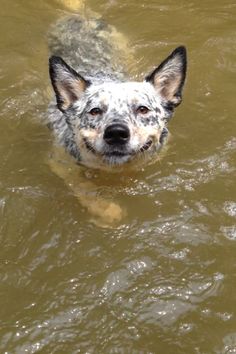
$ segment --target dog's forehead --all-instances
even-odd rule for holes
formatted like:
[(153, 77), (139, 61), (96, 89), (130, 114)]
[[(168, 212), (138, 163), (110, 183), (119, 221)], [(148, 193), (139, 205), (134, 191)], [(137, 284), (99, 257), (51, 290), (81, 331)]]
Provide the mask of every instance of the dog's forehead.
[(107, 104), (114, 102), (127, 102), (128, 105), (133, 103), (140, 104), (160, 104), (161, 101), (156, 92), (154, 88), (150, 83), (144, 82), (127, 82), (125, 83), (106, 83), (95, 85), (91, 85), (88, 90), (88, 94), (91, 99), (101, 101), (105, 104), (109, 105)]

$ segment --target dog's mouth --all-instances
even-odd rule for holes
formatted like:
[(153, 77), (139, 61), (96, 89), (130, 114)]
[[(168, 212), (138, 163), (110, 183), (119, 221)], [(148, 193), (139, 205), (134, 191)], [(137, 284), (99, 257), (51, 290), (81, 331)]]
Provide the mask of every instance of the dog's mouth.
[(85, 145), (87, 149), (88, 150), (93, 153), (96, 154), (96, 151), (86, 138), (84, 136), (83, 140)]
[(152, 139), (151, 139), (147, 140), (147, 142), (138, 150), (141, 152), (143, 152), (149, 149), (151, 146), (153, 142)]
[(128, 150), (124, 148), (114, 147), (102, 152), (97, 151), (86, 138), (83, 138), (84, 143), (88, 151), (93, 152), (91, 153), (101, 155), (107, 158), (122, 158), (134, 155), (138, 155), (136, 154), (140, 152), (142, 153), (150, 149), (150, 148), (153, 144), (153, 140), (149, 138), (138, 150)]
[(124, 151), (119, 151), (113, 150), (115, 151), (108, 151), (104, 153), (103, 152), (103, 156), (110, 157), (119, 157), (117, 158), (121, 157), (119, 158), (126, 156), (131, 155), (131, 153), (127, 151), (128, 152)]

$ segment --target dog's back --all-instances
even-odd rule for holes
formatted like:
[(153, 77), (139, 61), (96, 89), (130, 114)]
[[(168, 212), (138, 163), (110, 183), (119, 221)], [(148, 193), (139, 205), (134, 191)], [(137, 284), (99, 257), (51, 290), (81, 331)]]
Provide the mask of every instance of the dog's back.
[(99, 81), (102, 79), (114, 81), (115, 80), (124, 81), (125, 75), (123, 65), (121, 65), (121, 57), (120, 53), (125, 51), (121, 51), (122, 44), (125, 46), (122, 36), (116, 31), (114, 27), (106, 23), (99, 17), (95, 15), (87, 19), (84, 15), (71, 15), (62, 19), (55, 24), (51, 30), (49, 36), (49, 48), (52, 55), (59, 56), (61, 57), (83, 76), (88, 77), (88, 73), (95, 79)]

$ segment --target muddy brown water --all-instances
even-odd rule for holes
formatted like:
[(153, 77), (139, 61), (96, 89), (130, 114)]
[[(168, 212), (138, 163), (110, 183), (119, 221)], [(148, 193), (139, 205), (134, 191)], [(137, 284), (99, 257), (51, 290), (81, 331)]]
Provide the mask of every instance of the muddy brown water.
[(46, 162), (52, 145), (52, 137), (48, 129), (40, 123), (40, 117), (46, 111), (48, 103), (47, 44), (46, 35), (50, 25), (70, 11), (54, 1), (1, 0), (0, 73), (0, 152), (1, 156), (0, 181), (0, 352), (5, 354), (22, 353), (140, 353), (144, 354), (211, 353), (236, 353), (236, 145), (235, 89), (236, 77), (236, 5), (234, 1), (172, 1), (129, 1), (113, 0), (87, 1), (85, 7), (98, 12), (110, 23), (129, 38), (135, 53), (134, 69), (138, 78), (142, 77), (178, 45), (184, 44), (188, 47), (189, 69), (183, 104), (178, 108), (170, 126), (172, 136), (168, 150), (162, 160), (127, 179), (123, 178), (118, 182), (108, 175), (105, 181), (100, 181), (101, 188), (126, 208), (127, 214), (120, 226), (112, 229), (102, 228), (91, 223), (89, 213), (82, 208), (67, 186), (50, 170)]

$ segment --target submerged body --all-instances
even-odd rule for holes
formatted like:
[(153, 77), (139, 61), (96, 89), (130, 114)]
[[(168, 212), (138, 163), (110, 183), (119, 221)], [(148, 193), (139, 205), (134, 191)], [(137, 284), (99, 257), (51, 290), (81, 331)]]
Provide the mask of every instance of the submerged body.
[[(173, 113), (173, 109), (181, 102), (181, 96), (186, 74), (186, 52), (184, 47), (179, 47), (155, 70), (142, 82), (129, 82), (121, 64), (123, 57), (119, 55), (115, 39), (118, 37), (115, 30), (100, 19), (95, 17), (88, 20), (79, 16), (72, 16), (71, 18), (65, 19), (55, 26), (50, 38), (50, 50), (53, 55), (50, 60), (50, 74), (53, 87), (56, 95), (57, 107), (53, 103), (49, 109), (49, 116), (50, 124), (60, 144), (80, 163), (87, 166), (101, 169), (130, 164), (139, 165), (145, 161), (153, 160), (164, 143), (168, 134), (167, 123)], [(61, 55), (70, 65), (66, 64)]]

